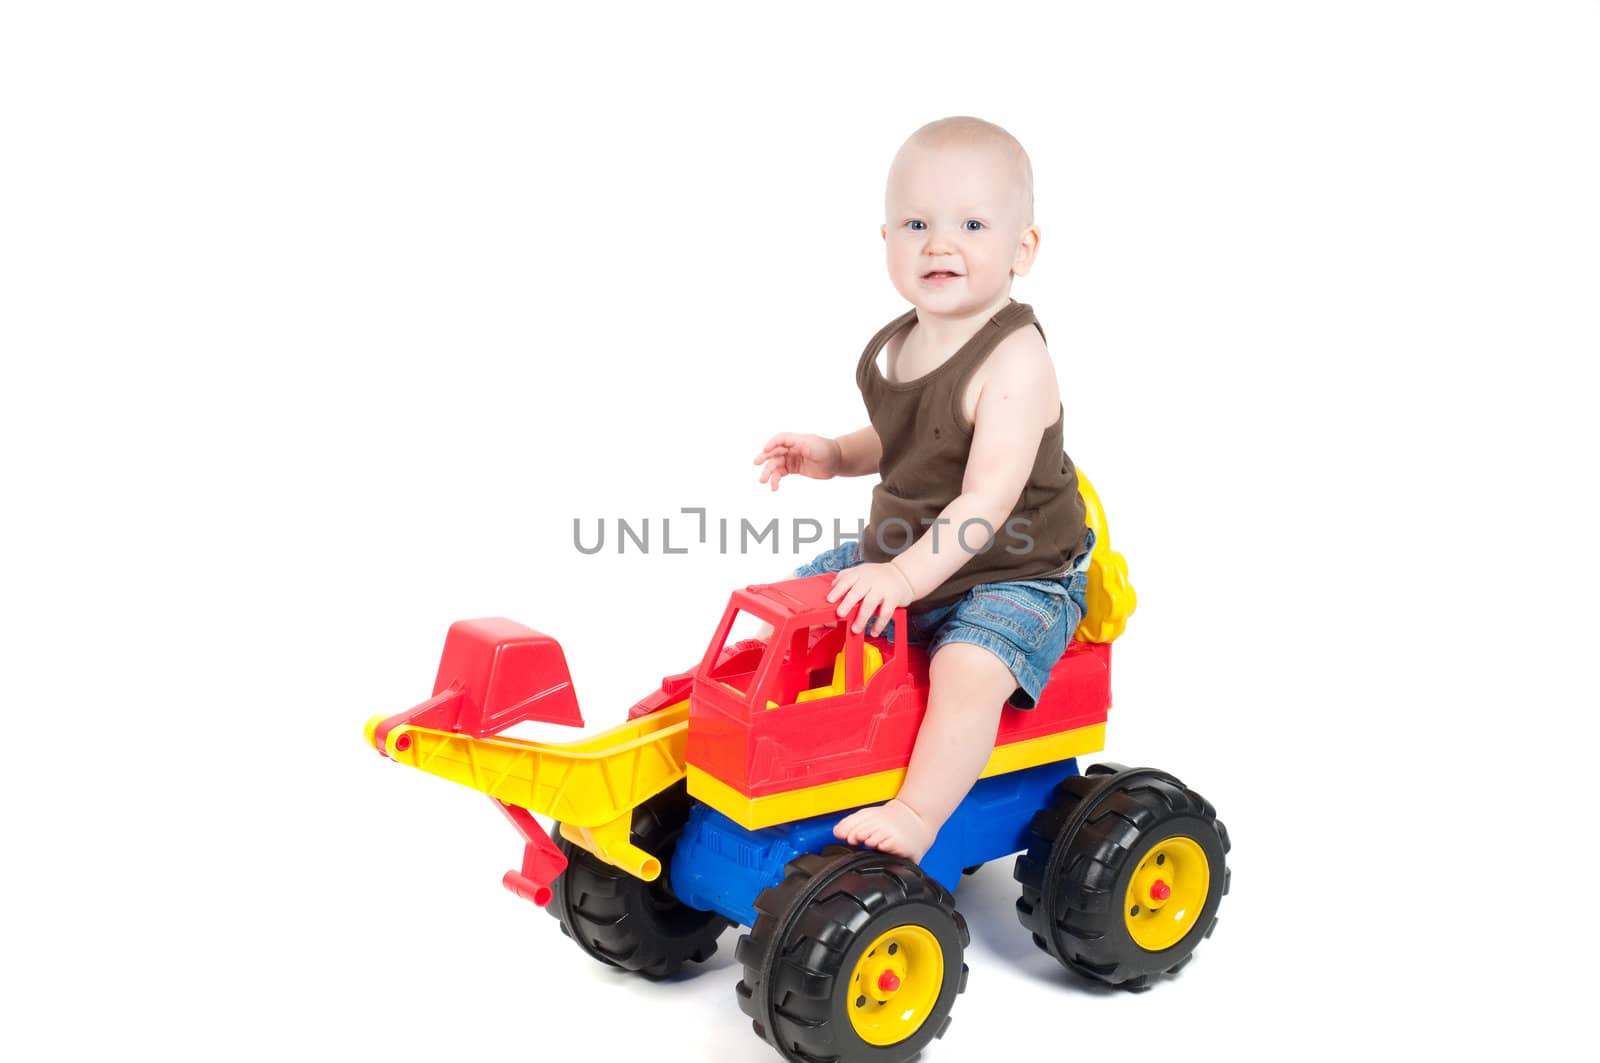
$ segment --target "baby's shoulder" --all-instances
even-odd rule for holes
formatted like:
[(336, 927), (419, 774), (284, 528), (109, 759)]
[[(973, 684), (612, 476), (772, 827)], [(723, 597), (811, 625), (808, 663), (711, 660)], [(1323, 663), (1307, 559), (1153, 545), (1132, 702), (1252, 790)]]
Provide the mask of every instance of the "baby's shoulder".
[(1030, 327), (1016, 330), (1003, 337), (973, 374), (962, 396), (962, 413), (967, 425), (974, 425), (987, 410), (1006, 418), (1015, 417), (1015, 398), (1009, 403), (1002, 401), (1011, 396), (1020, 396), (1024, 408), (1034, 412), (1046, 426), (1055, 419), (1060, 399), (1057, 379), (1049, 352), (1038, 329)]
[(1002, 338), (984, 361), (977, 376), (985, 380), (1001, 378), (1019, 384), (1036, 383), (1054, 379), (1053, 363), (1044, 338), (1038, 329), (1031, 326), (1014, 330)]

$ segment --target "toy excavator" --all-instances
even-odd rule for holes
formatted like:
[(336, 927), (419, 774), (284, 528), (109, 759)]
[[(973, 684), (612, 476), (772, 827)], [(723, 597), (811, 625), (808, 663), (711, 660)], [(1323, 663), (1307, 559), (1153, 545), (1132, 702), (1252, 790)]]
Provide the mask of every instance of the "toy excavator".
[[(1114, 552), (1098, 496), (1080, 473), (1080, 488), (1096, 538), (1088, 575), (1087, 613), (1032, 710), (1003, 709), (995, 750), (982, 776), (921, 861), (836, 844), (831, 828), (849, 810), (891, 799), (899, 789), (926, 704), (928, 676), (924, 649), (892, 638), (907, 627), (902, 607), (886, 637), (854, 632), (827, 599), (831, 573), (735, 590), (698, 667), (665, 678), (617, 727), (567, 744), (528, 742), (502, 733), (524, 720), (583, 726), (564, 655), (555, 639), (503, 618), (460, 621), (449, 629), (433, 696), (407, 712), (368, 722), (366, 738), (384, 757), (487, 793), (526, 840), (522, 866), (504, 875), (504, 886), (553, 913), (578, 948), (604, 963), (658, 979), (710, 956), (730, 923), (748, 927), (735, 952), (744, 969), (736, 997), (759, 1035), (791, 1062), (901, 1063), (946, 1030), (956, 997), (966, 987), (968, 930), (954, 900), (964, 871), (1016, 853), (1017, 915), (1037, 945), (1071, 970), (1104, 983), (1137, 989), (1182, 967), (1211, 930), (1228, 883), (1228, 835), (1209, 803), (1165, 771), (1098, 763), (1080, 774), (1075, 758), (1101, 750), (1110, 698), (1110, 650), (1136, 605), (1123, 557)], [(752, 618), (772, 626), (767, 639), (737, 639), (735, 631)], [(553, 841), (534, 814), (557, 822)]]

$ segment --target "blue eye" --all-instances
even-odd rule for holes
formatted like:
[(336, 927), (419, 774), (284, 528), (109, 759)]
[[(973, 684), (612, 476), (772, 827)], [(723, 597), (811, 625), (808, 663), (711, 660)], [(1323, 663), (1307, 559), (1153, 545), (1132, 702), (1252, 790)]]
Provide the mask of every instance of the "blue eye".
[(973, 232), (979, 231), (984, 228), (984, 224), (980, 221), (974, 219), (970, 219), (963, 223), (963, 227), (966, 231)]
[(911, 220), (905, 223), (913, 231), (920, 231), (926, 228), (926, 223), (920, 220)]

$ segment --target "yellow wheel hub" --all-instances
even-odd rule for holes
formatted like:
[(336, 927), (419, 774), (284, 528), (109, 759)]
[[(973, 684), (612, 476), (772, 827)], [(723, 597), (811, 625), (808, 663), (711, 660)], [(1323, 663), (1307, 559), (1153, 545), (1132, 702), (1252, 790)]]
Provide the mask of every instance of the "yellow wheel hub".
[(901, 925), (882, 934), (871, 943), (854, 968), (848, 986), (848, 1010), (852, 1026), (860, 1039), (878, 1047), (898, 1043), (913, 1035), (923, 1025), (937, 1003), (944, 980), (944, 959), (941, 945), (930, 931), (918, 925)]
[(1208, 860), (1199, 844), (1186, 836), (1175, 836), (1160, 841), (1143, 855), (1131, 878), (1124, 903), (1124, 915), (1128, 932), (1136, 944), (1149, 951), (1160, 951), (1176, 945), (1195, 926), (1209, 893), (1210, 877)]

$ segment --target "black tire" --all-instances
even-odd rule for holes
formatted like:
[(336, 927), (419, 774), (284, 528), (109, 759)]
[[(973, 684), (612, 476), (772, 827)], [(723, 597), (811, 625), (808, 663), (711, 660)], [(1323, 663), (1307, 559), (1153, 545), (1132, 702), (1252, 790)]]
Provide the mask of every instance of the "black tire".
[[(1154, 975), (1177, 972), (1215, 928), (1217, 909), (1231, 882), (1225, 858), (1231, 844), (1211, 804), (1171, 775), (1151, 769), (1128, 769), (1115, 765), (1095, 765), (1084, 775), (1066, 779), (1054, 791), (1050, 805), (1035, 816), (1030, 826), (1031, 847), (1016, 860), (1014, 875), (1023, 888), (1016, 907), (1022, 924), (1032, 933), (1035, 944), (1071, 970), (1100, 982), (1132, 989), (1144, 989)], [(1158, 933), (1159, 947), (1148, 947), (1150, 932), (1137, 922), (1140, 906), (1125, 907), (1136, 874), (1144, 875), (1173, 848), (1204, 854), (1203, 898), (1195, 893), (1181, 911), (1195, 910), (1197, 914), (1163, 922)], [(1141, 944), (1131, 926), (1139, 926), (1147, 944)], [(1182, 934), (1169, 944), (1165, 936)]]
[[(960, 958), (971, 937), (950, 893), (909, 860), (876, 851), (830, 846), (821, 854), (806, 854), (789, 863), (783, 883), (763, 891), (756, 901), (757, 921), (735, 949), (745, 973), (737, 988), (739, 1007), (752, 1018), (755, 1032), (792, 1063), (904, 1063), (947, 1029), (956, 996), (966, 988), (967, 968)], [(923, 942), (920, 948), (937, 952), (939, 975), (932, 977), (925, 962), (906, 978), (907, 992), (925, 992), (922, 1018), (904, 1037), (887, 1044), (870, 1044), (853, 1024), (850, 1009), (885, 1006), (860, 994), (856, 976), (872, 963), (869, 947), (896, 927)], [(909, 965), (918, 946), (910, 946), (900, 957)], [(899, 946), (891, 942), (884, 955), (892, 955)]]
[(719, 936), (731, 923), (718, 914), (683, 905), (670, 891), (669, 872), (673, 847), (687, 819), (690, 804), (685, 783), (681, 781), (635, 809), (631, 830), (631, 843), (661, 859), (662, 874), (649, 884), (603, 861), (555, 833), (556, 843), (567, 857), (570, 865), (554, 882), (548, 911), (560, 921), (562, 931), (588, 954), (603, 963), (655, 979), (670, 976), (690, 961), (702, 962), (715, 953)]

